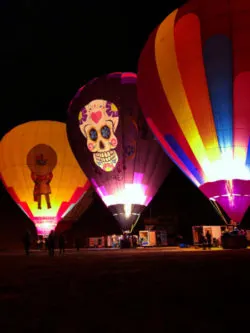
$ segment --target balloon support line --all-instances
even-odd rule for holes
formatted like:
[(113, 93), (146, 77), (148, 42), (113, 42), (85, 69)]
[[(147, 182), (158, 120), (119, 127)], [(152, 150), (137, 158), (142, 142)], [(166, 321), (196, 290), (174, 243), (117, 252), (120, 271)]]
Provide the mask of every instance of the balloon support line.
[(212, 204), (214, 208), (219, 215), (222, 219), (227, 226), (228, 224), (228, 223), (226, 219), (220, 209), (216, 202), (214, 200), (210, 200), (210, 201)]
[(140, 216), (139, 214), (136, 220), (132, 225), (130, 231), (130, 233), (132, 233), (134, 228), (135, 228), (136, 225), (140, 217)]

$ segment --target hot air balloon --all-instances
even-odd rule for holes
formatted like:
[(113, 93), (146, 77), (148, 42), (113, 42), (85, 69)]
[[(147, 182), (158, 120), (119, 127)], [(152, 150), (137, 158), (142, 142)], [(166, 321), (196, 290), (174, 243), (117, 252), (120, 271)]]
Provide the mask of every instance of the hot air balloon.
[(118, 222), (123, 232), (132, 230), (144, 208), (148, 205), (169, 172), (171, 163), (149, 129), (140, 110), (137, 99), (136, 80), (136, 74), (130, 73), (112, 73), (93, 80), (80, 88), (70, 104), (68, 112), (67, 131), (69, 141), (76, 158), (97, 192)]
[(148, 123), (157, 138), (168, 155), (191, 180), (208, 198), (217, 202), (232, 220), (239, 223), (250, 204), (250, 97), (249, 93), (250, 85), (250, 49), (249, 45), (250, 31), (250, 2), (246, 0), (191, 0), (185, 5), (171, 13), (154, 31), (149, 38), (140, 56), (138, 75), (138, 99)]
[(38, 235), (46, 236), (52, 230), (54, 230), (57, 224), (75, 205), (85, 194), (90, 187), (90, 183), (78, 164), (69, 146), (66, 133), (66, 124), (54, 121), (32, 121), (20, 125), (14, 128), (2, 138), (0, 148), (0, 164), (1, 178), (7, 190), (13, 199), (18, 205), (34, 223), (37, 229)]

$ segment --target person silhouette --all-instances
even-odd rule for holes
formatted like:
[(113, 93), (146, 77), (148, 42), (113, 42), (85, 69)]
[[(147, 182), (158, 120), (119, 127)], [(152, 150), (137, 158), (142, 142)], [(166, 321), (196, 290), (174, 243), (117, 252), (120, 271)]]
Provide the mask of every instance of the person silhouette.
[(31, 254), (30, 253), (31, 239), (31, 235), (29, 230), (27, 229), (23, 237), (23, 241), (25, 253), (27, 255)]
[(212, 236), (210, 232), (208, 231), (210, 230), (207, 230), (206, 235), (207, 242), (208, 248), (211, 248), (212, 244)]
[(53, 230), (52, 229), (48, 237), (48, 251), (50, 256), (54, 256), (55, 242), (55, 234)]
[(65, 250), (65, 239), (62, 233), (61, 235), (60, 233), (59, 238), (59, 252), (60, 256), (62, 254), (64, 254)]

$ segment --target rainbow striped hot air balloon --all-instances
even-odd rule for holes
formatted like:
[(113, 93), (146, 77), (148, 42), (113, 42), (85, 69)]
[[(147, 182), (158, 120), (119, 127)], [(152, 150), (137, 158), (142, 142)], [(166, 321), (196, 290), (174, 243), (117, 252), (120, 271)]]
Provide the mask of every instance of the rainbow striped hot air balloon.
[(250, 203), (250, 18), (250, 0), (191, 0), (187, 4), (171, 13), (155, 30), (149, 38), (140, 56), (138, 76), (138, 91), (140, 103), (149, 125), (169, 156), (180, 168), (200, 189), (209, 199), (217, 201), (234, 221), (240, 222)]

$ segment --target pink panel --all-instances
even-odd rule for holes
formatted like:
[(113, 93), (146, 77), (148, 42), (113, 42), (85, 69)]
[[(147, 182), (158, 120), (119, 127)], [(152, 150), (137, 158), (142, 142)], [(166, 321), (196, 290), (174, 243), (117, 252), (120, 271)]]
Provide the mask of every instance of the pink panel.
[(59, 222), (61, 218), (64, 213), (68, 208), (70, 205), (76, 203), (80, 198), (83, 194), (83, 193), (87, 191), (90, 186), (90, 182), (88, 182), (83, 186), (85, 187), (78, 187), (73, 194), (71, 198), (68, 202), (62, 202), (62, 203), (57, 214), (57, 219)]
[(246, 211), (250, 205), (250, 181), (245, 180), (233, 179), (231, 186), (231, 193), (228, 187), (228, 181), (224, 180), (213, 182), (206, 183), (199, 187), (202, 192), (209, 198), (215, 199), (223, 208), (230, 218), (239, 223), (242, 219)]

